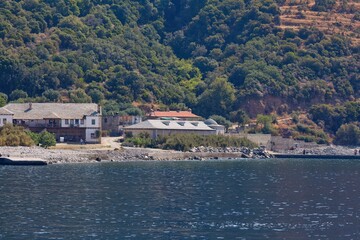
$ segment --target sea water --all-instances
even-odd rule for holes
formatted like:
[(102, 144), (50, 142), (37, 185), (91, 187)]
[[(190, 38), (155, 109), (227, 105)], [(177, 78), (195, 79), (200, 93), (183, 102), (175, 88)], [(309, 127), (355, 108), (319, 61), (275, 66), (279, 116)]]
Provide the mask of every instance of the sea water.
[(48, 165), (43, 167), (15, 166), (0, 166), (0, 239), (360, 239), (360, 192), (359, 181), (360, 162), (343, 160), (273, 160), (266, 160), (176, 161), (163, 162), (149, 161), (110, 163)]

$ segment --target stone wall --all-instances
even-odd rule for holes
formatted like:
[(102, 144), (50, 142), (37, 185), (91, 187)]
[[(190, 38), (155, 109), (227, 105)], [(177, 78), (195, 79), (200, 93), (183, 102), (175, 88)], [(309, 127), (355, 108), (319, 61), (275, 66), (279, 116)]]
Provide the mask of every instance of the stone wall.
[(308, 149), (319, 147), (319, 145), (313, 142), (307, 142), (291, 139), (293, 138), (283, 138), (280, 136), (272, 136), (271, 139), (270, 147), (267, 149), (278, 152), (284, 152), (289, 150), (293, 150), (297, 148), (301, 148)]
[(268, 149), (270, 149), (271, 135), (269, 134), (253, 134), (242, 133), (238, 134), (239, 137), (243, 137), (248, 139), (253, 142), (259, 145), (260, 146), (264, 146)]

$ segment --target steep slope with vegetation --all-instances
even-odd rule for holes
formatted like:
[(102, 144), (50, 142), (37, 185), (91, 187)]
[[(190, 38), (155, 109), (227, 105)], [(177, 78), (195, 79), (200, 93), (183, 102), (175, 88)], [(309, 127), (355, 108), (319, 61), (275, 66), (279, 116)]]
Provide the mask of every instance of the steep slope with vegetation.
[[(201, 73), (189, 61), (177, 59), (170, 48), (160, 43), (161, 37), (155, 28), (157, 19), (154, 8), (149, 10), (145, 3), (129, 1), (118, 1), (114, 4), (98, 1), (47, 1), (26, 0), (28, 1), (1, 1), (0, 6), (0, 89), (9, 96), (10, 100), (29, 97), (33, 98), (42, 97), (48, 100), (58, 101), (61, 96), (63, 101), (78, 102), (100, 102), (105, 99), (114, 100), (120, 103), (130, 103), (135, 100), (148, 102), (159, 101), (165, 104), (176, 102), (183, 102), (190, 105), (195, 103), (195, 95), (191, 88), (186, 86), (185, 82), (195, 83), (202, 81)], [(151, 20), (152, 24), (146, 23)]]
[(303, 0), (287, 0), (280, 2), (281, 18), (281, 27), (286, 28), (290, 28), (298, 30), (302, 27), (313, 27), (317, 28), (330, 36), (335, 33), (344, 36), (349, 37), (354, 44), (360, 44), (360, 2), (356, 0), (329, 0), (325, 1)]
[[(44, 101), (95, 102), (103, 104), (106, 110), (115, 112), (128, 108), (132, 102), (162, 104), (176, 108), (189, 107), (202, 116), (219, 115), (229, 118), (241, 109), (253, 117), (260, 113), (289, 112), (295, 109), (307, 109), (314, 104), (325, 104), (355, 100), (359, 97), (359, 44), (353, 36), (358, 30), (347, 29), (351, 34), (338, 34), (336, 30), (330, 35), (321, 27), (298, 24), (296, 28), (288, 28), (284, 14), (286, 1), (278, 0), (91, 0), (5, 0), (0, 2), (0, 93), (0, 104), (7, 100), (14, 101)], [(327, 5), (318, 0), (313, 3), (310, 11), (323, 12), (331, 9), (333, 0)], [(358, 26), (359, 18), (355, 13), (351, 13), (353, 26)]]

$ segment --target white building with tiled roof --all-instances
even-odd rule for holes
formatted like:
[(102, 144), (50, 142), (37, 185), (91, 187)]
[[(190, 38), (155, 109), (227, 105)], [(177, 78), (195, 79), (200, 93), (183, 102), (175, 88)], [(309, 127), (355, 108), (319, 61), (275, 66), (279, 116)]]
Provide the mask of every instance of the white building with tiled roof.
[(12, 121), (14, 113), (10, 111), (5, 108), (0, 108), (0, 127), (8, 123), (12, 123)]
[(186, 134), (212, 135), (218, 134), (216, 130), (211, 128), (202, 121), (195, 121), (173, 120), (147, 120), (140, 123), (134, 125), (128, 126), (124, 128), (125, 133), (130, 132), (135, 136), (140, 133), (146, 132), (150, 134), (151, 138), (156, 138), (159, 136), (164, 136), (173, 134), (177, 134), (181, 133)]
[(0, 109), (0, 127), (7, 123), (11, 123), (23, 126), (35, 132), (39, 132), (45, 129), (50, 132), (55, 133), (57, 140), (72, 141), (81, 141), (81, 139), (89, 143), (97, 143), (101, 142), (101, 109), (97, 104), (89, 103), (10, 103)]

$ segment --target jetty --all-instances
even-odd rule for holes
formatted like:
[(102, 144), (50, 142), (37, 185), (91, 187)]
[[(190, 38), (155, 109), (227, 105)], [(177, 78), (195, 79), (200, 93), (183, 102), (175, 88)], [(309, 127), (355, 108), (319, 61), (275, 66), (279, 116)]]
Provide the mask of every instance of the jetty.
[(360, 161), (360, 155), (333, 155), (315, 154), (288, 154), (278, 153), (274, 153), (271, 155), (275, 158), (282, 158), (301, 159), (359, 159)]
[(24, 158), (6, 157), (0, 157), (0, 165), (14, 165), (33, 166), (37, 166), (46, 165), (48, 164), (47, 161), (41, 159), (29, 158)]

